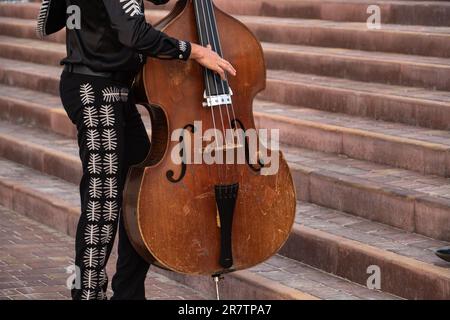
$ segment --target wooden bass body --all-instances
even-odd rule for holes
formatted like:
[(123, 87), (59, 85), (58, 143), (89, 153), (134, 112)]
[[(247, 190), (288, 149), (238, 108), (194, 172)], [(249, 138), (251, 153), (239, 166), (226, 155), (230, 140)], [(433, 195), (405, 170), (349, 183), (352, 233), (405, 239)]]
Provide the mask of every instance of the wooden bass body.
[[(276, 152), (280, 169), (274, 174), (265, 175), (260, 172), (264, 164), (257, 165), (241, 164), (175, 164), (171, 156), (183, 139), (172, 141), (172, 133), (177, 129), (182, 128), (193, 137), (197, 132), (196, 123), (201, 122), (203, 129), (222, 127), (220, 120), (226, 119), (226, 127), (232, 125), (247, 130), (255, 128), (252, 106), (256, 94), (265, 88), (266, 72), (261, 45), (245, 25), (213, 6), (215, 20), (219, 31), (223, 57), (234, 65), (238, 75), (227, 80), (232, 91), (233, 107), (232, 122), (225, 116), (227, 109), (219, 107), (205, 107), (205, 72), (197, 62), (172, 61), (149, 58), (137, 81), (136, 93), (139, 104), (145, 105), (149, 112), (152, 124), (152, 147), (147, 159), (142, 163), (130, 169), (124, 193), (123, 211), (126, 228), (133, 246), (146, 260), (164, 268), (186, 274), (215, 275), (248, 268), (261, 263), (276, 253), (287, 239), (294, 221), (296, 205), (295, 189), (288, 166), (281, 152)], [(170, 36), (200, 44), (196, 15), (198, 11), (193, 0), (183, 0), (178, 2), (172, 12), (156, 26)], [(212, 110), (217, 118), (212, 118)], [(219, 110), (223, 117), (219, 119)]]

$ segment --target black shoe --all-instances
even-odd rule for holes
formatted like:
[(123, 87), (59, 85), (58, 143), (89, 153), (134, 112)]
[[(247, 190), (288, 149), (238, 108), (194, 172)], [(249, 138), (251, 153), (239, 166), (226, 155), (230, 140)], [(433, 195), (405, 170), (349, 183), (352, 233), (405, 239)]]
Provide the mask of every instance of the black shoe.
[(450, 262), (450, 247), (444, 247), (435, 251), (435, 254), (442, 259), (446, 261)]

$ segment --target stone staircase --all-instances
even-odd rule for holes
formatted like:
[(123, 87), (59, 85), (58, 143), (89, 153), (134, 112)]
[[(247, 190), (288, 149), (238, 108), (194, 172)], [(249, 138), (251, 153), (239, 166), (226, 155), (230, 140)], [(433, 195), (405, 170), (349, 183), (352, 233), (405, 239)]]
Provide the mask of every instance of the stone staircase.
[[(293, 173), (298, 193), (298, 213), (291, 237), (278, 255), (257, 267), (227, 276), (221, 288), (223, 297), (238, 299), (399, 299), (450, 299), (450, 265), (434, 256), (433, 250), (450, 243), (450, 1), (282, 0), (215, 0), (216, 4), (245, 23), (262, 41), (268, 68), (267, 89), (257, 97), (254, 107), (258, 127), (279, 128), (284, 151)], [(37, 41), (34, 30), (39, 3), (0, 3), (0, 204), (49, 226), (73, 236), (79, 213), (77, 186), (81, 173), (74, 128), (64, 111), (58, 96), (60, 67), (59, 60), (65, 55), (64, 31), (44, 41)], [(214, 297), (213, 281), (206, 277), (188, 277), (157, 270), (160, 274), (188, 285), (207, 297)], [(382, 30), (370, 30), (366, 28), (367, 7), (373, 4), (381, 6)], [(369, 266), (378, 266), (381, 273), (381, 290), (371, 290), (366, 287)], [(156, 7), (148, 5), (147, 19), (154, 22), (166, 15), (170, 5)]]

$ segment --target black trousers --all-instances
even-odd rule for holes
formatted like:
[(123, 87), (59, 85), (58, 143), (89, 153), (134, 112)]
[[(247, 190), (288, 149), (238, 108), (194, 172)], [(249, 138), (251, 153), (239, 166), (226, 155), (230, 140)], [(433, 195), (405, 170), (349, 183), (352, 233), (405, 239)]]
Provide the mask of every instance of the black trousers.
[(123, 188), (129, 167), (144, 160), (150, 148), (150, 142), (140, 115), (137, 109), (129, 87), (125, 84), (104, 78), (63, 72), (61, 76), (60, 89), (61, 100), (70, 119), (77, 126), (79, 151), (83, 172), (80, 184), (81, 212), (76, 235), (75, 251), (76, 279), (72, 294), (73, 299), (106, 299), (108, 280), (105, 268), (110, 255), (118, 227), (119, 233), (117, 270), (112, 280), (113, 295), (112, 299), (145, 299), (144, 282), (149, 266), (137, 253), (132, 246), (125, 231), (121, 213)]

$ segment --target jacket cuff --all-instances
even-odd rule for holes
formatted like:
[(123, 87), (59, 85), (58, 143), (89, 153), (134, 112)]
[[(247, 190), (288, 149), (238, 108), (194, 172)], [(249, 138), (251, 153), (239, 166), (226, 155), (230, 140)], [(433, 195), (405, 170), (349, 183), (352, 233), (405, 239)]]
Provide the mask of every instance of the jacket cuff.
[(181, 60), (187, 61), (189, 59), (191, 52), (191, 43), (187, 41), (179, 40), (178, 41), (178, 45), (179, 53), (178, 58)]

